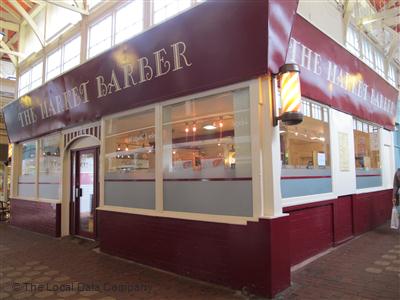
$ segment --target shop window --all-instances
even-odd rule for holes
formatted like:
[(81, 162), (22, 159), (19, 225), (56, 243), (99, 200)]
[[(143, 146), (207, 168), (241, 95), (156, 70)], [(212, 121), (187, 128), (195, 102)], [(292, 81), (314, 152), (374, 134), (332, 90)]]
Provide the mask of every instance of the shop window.
[(242, 89), (236, 91), (199, 99), (190, 100), (163, 107), (163, 158), (164, 210), (227, 215), (252, 216), (251, 140), (250, 135), (249, 89)]
[(185, 9), (189, 8), (191, 4), (191, 0), (154, 0), (153, 3), (153, 24), (157, 24)]
[(31, 141), (29, 142), (25, 142), (20, 145), (21, 160), (20, 163), (20, 169), (18, 181), (18, 195), (21, 197), (36, 198), (36, 154), (37, 156), (36, 149), (36, 141)]
[(355, 158), (356, 172), (356, 185), (357, 189), (360, 189), (374, 187), (378, 187), (382, 185), (382, 176), (380, 160), (380, 140), (379, 127), (367, 123), (356, 119), (356, 125), (354, 129)]
[(105, 204), (109, 205), (138, 208), (155, 209), (155, 118), (154, 109), (147, 111), (114, 118), (107, 120), (105, 126), (106, 130), (105, 153)]
[(116, 19), (115, 42), (116, 44), (121, 42), (143, 31), (143, 0), (135, 0), (119, 9), (116, 13)]
[(89, 42), (88, 57), (90, 58), (108, 49), (112, 46), (112, 16), (110, 15), (97, 23), (91, 26), (89, 30)]
[(60, 135), (56, 134), (41, 139), (39, 143), (40, 143), (39, 157), (39, 198), (50, 199), (59, 199), (59, 189), (61, 170), (60, 145)]
[(327, 193), (332, 191), (331, 165), (330, 154), (329, 117), (327, 108), (319, 104), (303, 99), (303, 108), (304, 118), (303, 122), (298, 125), (290, 126), (280, 123), (281, 158), (282, 164), (281, 191), (284, 198), (317, 194)]

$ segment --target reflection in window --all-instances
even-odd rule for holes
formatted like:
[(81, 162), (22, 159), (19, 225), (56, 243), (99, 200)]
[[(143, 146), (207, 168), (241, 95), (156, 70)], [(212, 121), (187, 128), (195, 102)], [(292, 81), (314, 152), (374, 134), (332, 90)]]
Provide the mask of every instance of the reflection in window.
[(305, 195), (325, 193), (332, 191), (332, 187), (330, 161), (330, 145), (328, 109), (319, 104), (303, 99), (303, 107), (304, 121), (298, 125), (292, 126), (287, 126), (281, 122), (280, 127), (281, 154), (282, 168), (282, 177), (281, 184), (283, 197), (305, 196)]
[(118, 178), (131, 179), (154, 179), (155, 163), (155, 143), (154, 110), (116, 118), (106, 122), (106, 132), (107, 136), (106, 141), (106, 179), (114, 179)]
[(155, 209), (155, 122), (155, 116), (154, 109), (147, 111), (114, 118), (106, 121), (105, 129), (106, 131), (105, 154), (105, 204), (124, 207)]
[(32, 141), (30, 142), (22, 143), (22, 156), (21, 171), (21, 175), (24, 176), (35, 176), (36, 168), (36, 141)]
[(21, 160), (20, 163), (20, 170), (18, 182), (18, 195), (21, 197), (36, 198), (36, 189), (35, 185), (36, 181), (36, 141), (31, 141), (29, 142), (25, 142), (20, 145)]
[(115, 42), (116, 44), (125, 40), (139, 33), (143, 30), (143, 0), (135, 0), (121, 8), (116, 12), (116, 20), (115, 27), (116, 25), (115, 34)]
[(60, 134), (54, 134), (40, 139), (39, 144), (39, 186), (38, 184), (39, 192), (39, 198), (44, 199), (59, 199), (59, 187), (61, 176), (60, 140)]
[[(248, 216), (253, 215), (252, 206), (252, 181), (250, 125), (250, 105), (248, 88), (209, 97), (190, 100), (163, 107), (163, 148), (164, 210), (225, 215)], [(211, 199), (211, 203), (204, 199)]]
[(60, 150), (60, 136), (57, 134), (40, 139), (39, 163), (39, 179), (41, 180), (47, 177), (51, 177), (57, 182), (59, 181), (61, 169)]
[(191, 0), (154, 0), (153, 3), (153, 24), (157, 24), (170, 17), (176, 14), (185, 9), (189, 8), (191, 4)]
[(110, 48), (112, 44), (112, 16), (110, 15), (99, 22), (91, 26), (89, 30), (89, 42), (88, 57), (90, 58)]
[(234, 97), (230, 92), (216, 97), (188, 101), (165, 107), (163, 112), (164, 130), (164, 178), (230, 178), (251, 177), (250, 127), (249, 116), (249, 101), (239, 101), (240, 92), (236, 92)]
[(356, 185), (358, 189), (372, 187), (381, 186), (382, 184), (380, 157), (380, 140), (379, 129), (378, 127), (359, 120), (355, 120), (354, 136), (355, 152), (356, 176), (357, 178)]

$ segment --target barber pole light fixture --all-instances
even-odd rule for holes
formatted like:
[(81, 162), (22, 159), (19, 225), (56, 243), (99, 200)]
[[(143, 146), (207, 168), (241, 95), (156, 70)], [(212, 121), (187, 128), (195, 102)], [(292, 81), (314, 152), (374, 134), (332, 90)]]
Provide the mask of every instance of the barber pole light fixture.
[(277, 79), (279, 79), (280, 87), (281, 111), (281, 115), (279, 116), (274, 115), (274, 126), (278, 126), (278, 120), (280, 120), (287, 125), (295, 125), (301, 123), (303, 120), (303, 114), (301, 110), (301, 100), (300, 77), (300, 70), (297, 64), (286, 64), (281, 66), (278, 74), (273, 74), (273, 90), (274, 88), (273, 97), (273, 102), (275, 108), (277, 98)]

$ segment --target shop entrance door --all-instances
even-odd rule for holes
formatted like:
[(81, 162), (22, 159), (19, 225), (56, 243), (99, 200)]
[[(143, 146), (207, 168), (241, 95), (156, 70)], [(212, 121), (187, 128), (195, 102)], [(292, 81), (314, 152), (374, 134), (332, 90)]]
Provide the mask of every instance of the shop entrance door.
[(71, 193), (72, 197), (71, 206), (71, 230), (73, 234), (92, 239), (96, 239), (96, 208), (98, 205), (98, 153), (99, 147), (91, 148), (73, 151), (72, 154), (72, 189)]

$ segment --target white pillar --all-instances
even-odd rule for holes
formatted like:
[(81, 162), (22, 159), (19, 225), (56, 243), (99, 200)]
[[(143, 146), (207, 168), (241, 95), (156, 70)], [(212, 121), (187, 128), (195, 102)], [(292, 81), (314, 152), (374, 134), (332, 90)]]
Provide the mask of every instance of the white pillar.
[[(278, 97), (277, 92), (277, 81), (270, 75), (260, 79), (259, 81), (260, 97), (260, 117), (261, 124), (260, 137), (262, 157), (262, 213), (263, 217), (271, 218), (278, 217), (283, 215), (280, 183), (281, 171), (280, 144), (279, 126), (273, 126), (273, 122), (274, 108), (273, 101)], [(275, 89), (273, 88), (275, 84)]]

